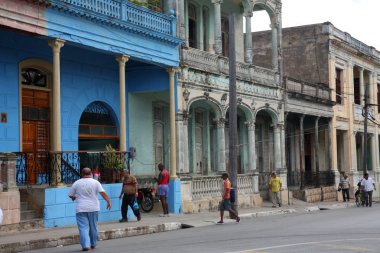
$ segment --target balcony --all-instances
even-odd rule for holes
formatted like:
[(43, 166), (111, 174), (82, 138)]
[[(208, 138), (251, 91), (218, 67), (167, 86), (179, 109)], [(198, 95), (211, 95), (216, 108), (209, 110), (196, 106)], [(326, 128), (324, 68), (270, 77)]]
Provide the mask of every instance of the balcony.
[(174, 15), (166, 15), (134, 4), (125, 0), (50, 0), (50, 7), (59, 11), (69, 13), (73, 15), (82, 17), (90, 20), (99, 22), (123, 29), (129, 30), (133, 32), (138, 32), (162, 39), (171, 41), (174, 43), (178, 43), (178, 38), (172, 38), (176, 36), (176, 19)]
[[(186, 66), (203, 71), (212, 73), (216, 74), (220, 74), (229, 75), (229, 59), (226, 57), (214, 54), (208, 52), (193, 48), (182, 48), (182, 63)], [(279, 85), (279, 75), (273, 70), (264, 68), (241, 62), (236, 62), (236, 74), (237, 78), (243, 81), (247, 81), (257, 83), (263, 85), (270, 86), (274, 87)]]
[(313, 100), (318, 102), (333, 103), (331, 102), (330, 93), (330, 88), (323, 84), (311, 84), (304, 82), (299, 81), (288, 77), (286, 77), (284, 81), (284, 84), (286, 88), (286, 90), (290, 96), (298, 98), (302, 98), (306, 100)]

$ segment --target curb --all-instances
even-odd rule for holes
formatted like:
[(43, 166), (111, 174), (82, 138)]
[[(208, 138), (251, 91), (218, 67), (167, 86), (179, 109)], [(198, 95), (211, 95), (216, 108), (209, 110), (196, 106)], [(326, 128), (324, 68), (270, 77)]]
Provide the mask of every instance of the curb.
[[(79, 234), (69, 236), (65, 236), (57, 238), (42, 239), (20, 242), (5, 244), (0, 244), (0, 253), (12, 253), (33, 250), (56, 247), (69, 246), (67, 245), (79, 244)], [(116, 239), (140, 235), (163, 232), (181, 229), (181, 223), (177, 222), (170, 222), (157, 225), (153, 225), (136, 227), (131, 227), (120, 229), (115, 229), (104, 231), (99, 231), (99, 241), (104, 240)]]
[(263, 217), (277, 215), (288, 214), (292, 213), (296, 213), (297, 211), (294, 209), (286, 209), (284, 210), (278, 210), (270, 211), (266, 211), (251, 213), (244, 214), (240, 215), (240, 218), (248, 219), (251, 218)]

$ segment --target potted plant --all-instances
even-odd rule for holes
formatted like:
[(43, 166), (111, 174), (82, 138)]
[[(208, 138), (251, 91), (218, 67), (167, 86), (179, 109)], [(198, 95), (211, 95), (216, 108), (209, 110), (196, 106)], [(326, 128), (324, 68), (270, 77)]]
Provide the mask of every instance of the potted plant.
[(106, 145), (106, 150), (104, 164), (104, 180), (108, 183), (116, 183), (121, 181), (121, 177), (122, 173), (121, 173), (125, 168), (125, 155), (124, 157), (122, 153), (117, 152), (111, 145)]

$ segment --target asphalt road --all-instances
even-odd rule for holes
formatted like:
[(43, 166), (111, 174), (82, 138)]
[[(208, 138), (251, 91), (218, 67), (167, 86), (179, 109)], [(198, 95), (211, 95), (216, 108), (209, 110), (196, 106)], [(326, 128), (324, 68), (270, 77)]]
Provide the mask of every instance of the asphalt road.
[[(117, 253), (124, 252), (135, 252), (161, 253), (177, 252), (181, 253), (192, 252), (226, 252), (267, 253), (308, 253), (327, 252), (331, 253), (352, 252), (380, 252), (380, 204), (375, 204), (372, 208), (356, 207), (341, 209), (320, 211), (309, 213), (288, 214), (283, 216), (272, 216), (253, 219), (242, 219), (239, 224), (233, 223), (197, 228), (191, 228), (175, 231), (99, 242), (98, 247), (93, 252)], [(54, 248), (28, 252), (81, 252), (80, 244), (71, 246)]]

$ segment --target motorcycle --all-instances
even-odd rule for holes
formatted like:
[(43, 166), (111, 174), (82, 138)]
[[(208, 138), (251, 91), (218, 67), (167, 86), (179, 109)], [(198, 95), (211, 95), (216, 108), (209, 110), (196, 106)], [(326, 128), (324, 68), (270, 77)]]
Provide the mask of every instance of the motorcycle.
[(145, 187), (147, 188), (139, 188), (138, 190), (138, 194), (137, 201), (139, 205), (144, 212), (151, 212), (154, 206), (154, 197), (155, 189), (150, 187)]

